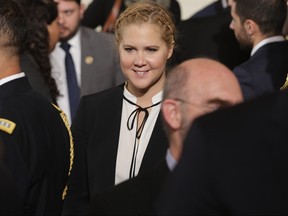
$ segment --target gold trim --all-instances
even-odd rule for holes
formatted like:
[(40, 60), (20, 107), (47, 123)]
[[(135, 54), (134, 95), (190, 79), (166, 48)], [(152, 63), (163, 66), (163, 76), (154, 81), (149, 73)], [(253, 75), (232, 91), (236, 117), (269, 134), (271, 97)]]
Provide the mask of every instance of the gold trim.
[[(60, 115), (67, 129), (69, 135), (70, 141), (70, 164), (68, 173), (68, 177), (70, 176), (73, 165), (74, 157), (74, 144), (71, 130), (70, 129), (70, 125), (68, 119), (66, 115), (59, 107), (52, 103), (52, 104), (60, 113)], [(62, 194), (62, 200), (64, 200), (67, 193), (68, 188), (67, 183)]]
[(284, 84), (280, 89), (282, 92), (282, 90), (286, 90), (288, 87), (288, 74), (287, 74), (285, 83)]

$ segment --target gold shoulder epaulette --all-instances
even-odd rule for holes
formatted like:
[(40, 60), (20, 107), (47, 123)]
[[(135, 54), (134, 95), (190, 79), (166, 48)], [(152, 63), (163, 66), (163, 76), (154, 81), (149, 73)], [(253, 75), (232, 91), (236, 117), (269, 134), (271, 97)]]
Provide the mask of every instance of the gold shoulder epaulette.
[(2, 118), (0, 118), (0, 130), (1, 130), (9, 134), (12, 134), (16, 126), (17, 125), (13, 122), (9, 120)]

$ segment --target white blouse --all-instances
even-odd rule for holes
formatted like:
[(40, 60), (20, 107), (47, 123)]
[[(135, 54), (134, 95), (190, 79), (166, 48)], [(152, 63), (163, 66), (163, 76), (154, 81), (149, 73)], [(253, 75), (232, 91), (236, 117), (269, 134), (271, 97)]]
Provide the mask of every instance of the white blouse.
[[(161, 103), (157, 105), (152, 107), (145, 125), (140, 138), (136, 140), (137, 117), (131, 130), (128, 129), (127, 124), (128, 119), (131, 114), (138, 107), (126, 101), (128, 100), (123, 99), (121, 123), (120, 133), (118, 147), (115, 176), (115, 184), (118, 184), (128, 179), (130, 175), (130, 169), (134, 170), (135, 176), (138, 174), (144, 154), (146, 149), (152, 133), (161, 108)], [(124, 96), (130, 101), (136, 104), (138, 99), (128, 91), (126, 87), (124, 89)], [(152, 99), (152, 103), (155, 104), (161, 101), (163, 92), (163, 90), (155, 95)], [(133, 155), (134, 145), (135, 147), (134, 160)], [(134, 166), (130, 167), (132, 163)]]

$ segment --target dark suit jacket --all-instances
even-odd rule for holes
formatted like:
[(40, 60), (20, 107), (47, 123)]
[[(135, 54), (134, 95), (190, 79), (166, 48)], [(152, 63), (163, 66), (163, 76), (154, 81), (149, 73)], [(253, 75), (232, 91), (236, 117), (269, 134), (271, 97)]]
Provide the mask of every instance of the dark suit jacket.
[[(87, 205), (93, 195), (114, 186), (115, 178), (115, 171), (118, 143), (121, 119), (124, 83), (114, 88), (101, 92), (83, 97), (80, 103), (79, 109), (72, 124), (72, 131), (75, 144), (75, 160), (74, 165), (69, 182), (69, 190), (65, 203), (64, 214), (72, 215), (83, 214), (86, 212)], [(161, 114), (159, 114), (152, 134), (142, 161), (139, 174), (150, 169), (165, 156), (168, 145), (168, 141), (164, 132), (162, 123)]]
[[(119, 62), (118, 53), (115, 45), (114, 38), (111, 34), (99, 32), (97, 32), (92, 29), (85, 27), (80, 28), (81, 33), (80, 37), (81, 49), (81, 96), (90, 94), (94, 93), (110, 88), (114, 87), (124, 82), (125, 78), (121, 70)], [(90, 57), (94, 58), (92, 63), (86, 60)]]
[(185, 142), (182, 156), (162, 194), (158, 206), (158, 212), (162, 215), (257, 215), (269, 215), (288, 214), (288, 171), (288, 147), (287, 143), (288, 119), (288, 92), (277, 94), (273, 93), (244, 103), (227, 110), (217, 112), (201, 117), (194, 122)]
[(70, 141), (66, 126), (64, 124), (58, 110), (54, 108), (50, 102), (32, 89), (28, 82), (27, 76), (6, 83), (0, 86), (0, 118), (8, 120), (15, 123), (16, 127), (11, 134), (1, 131), (0, 133), (4, 148), (3, 161), (10, 171), (15, 179), (17, 186), (17, 192), (21, 199), (24, 206), (24, 214), (29, 215), (60, 215), (63, 203), (62, 198), (62, 194), (68, 179)]
[(247, 61), (233, 69), (234, 74), (235, 74), (240, 84), (243, 94), (245, 100), (256, 97), (260, 95), (268, 93), (274, 91), (279, 91), (282, 86), (285, 82), (288, 71), (288, 40), (283, 42), (276, 42), (267, 44), (262, 47)]
[(166, 178), (170, 173), (165, 160), (163, 160), (152, 169), (146, 172), (140, 174), (134, 178), (121, 183), (112, 188), (105, 191), (101, 193), (96, 194), (93, 198), (89, 205), (87, 215), (155, 215), (154, 203), (157, 199), (160, 191), (165, 182)]
[(175, 51), (173, 55), (173, 61), (177, 64), (189, 59), (193, 58), (202, 57), (206, 57), (214, 59), (219, 61), (225, 65), (232, 70), (236, 66), (250, 58), (249, 57), (249, 51), (245, 51), (241, 50), (235, 37), (233, 31), (229, 27), (232, 18), (231, 17), (229, 9), (227, 8), (217, 15), (198, 18), (194, 18), (192, 17), (186, 20), (181, 21), (178, 26), (179, 36), (176, 42), (176, 47)]

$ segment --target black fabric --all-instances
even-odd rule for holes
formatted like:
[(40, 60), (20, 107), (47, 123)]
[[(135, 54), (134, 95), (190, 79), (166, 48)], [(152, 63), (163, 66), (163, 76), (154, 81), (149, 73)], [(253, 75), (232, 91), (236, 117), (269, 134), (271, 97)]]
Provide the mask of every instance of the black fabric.
[(112, 188), (105, 191), (101, 193), (95, 194), (91, 200), (87, 213), (87, 215), (155, 215), (154, 203), (158, 198), (160, 192), (162, 188), (165, 183), (166, 179), (170, 172), (166, 163), (165, 159), (163, 159), (150, 170), (146, 172), (140, 174), (134, 178), (130, 179), (119, 184)]
[(274, 91), (280, 91), (280, 89), (285, 82), (288, 70), (288, 41), (284, 41), (282, 42), (277, 42), (269, 43), (259, 48), (250, 59), (238, 66), (233, 69), (233, 71), (237, 78), (240, 84), (241, 89), (244, 97), (244, 100), (248, 100), (259, 96), (265, 94), (270, 93)]

